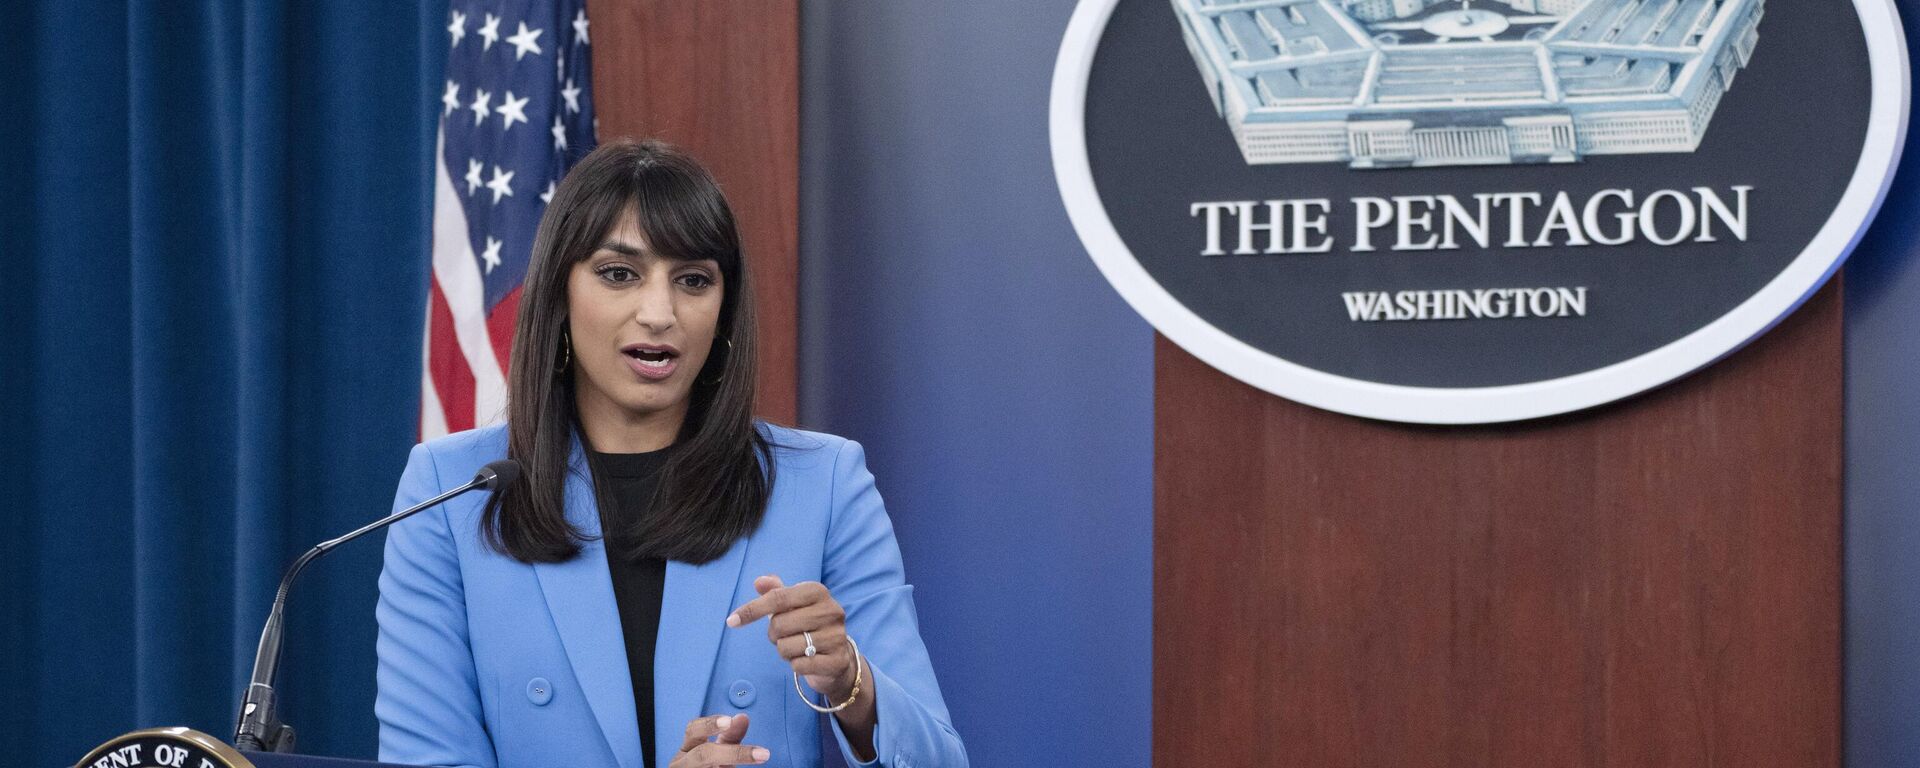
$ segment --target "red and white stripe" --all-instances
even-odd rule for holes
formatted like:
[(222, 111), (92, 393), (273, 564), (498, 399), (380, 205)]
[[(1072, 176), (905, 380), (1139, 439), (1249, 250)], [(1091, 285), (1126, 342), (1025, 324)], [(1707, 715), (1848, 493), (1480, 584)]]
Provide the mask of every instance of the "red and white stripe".
[(422, 402), (419, 433), (422, 441), (504, 420), (506, 393), (505, 375), (518, 301), (518, 290), (489, 312), (485, 304), (484, 278), (468, 235), (468, 224), (457, 189), (446, 166), (443, 135), (436, 145), (432, 247), (432, 273), (422, 354)]

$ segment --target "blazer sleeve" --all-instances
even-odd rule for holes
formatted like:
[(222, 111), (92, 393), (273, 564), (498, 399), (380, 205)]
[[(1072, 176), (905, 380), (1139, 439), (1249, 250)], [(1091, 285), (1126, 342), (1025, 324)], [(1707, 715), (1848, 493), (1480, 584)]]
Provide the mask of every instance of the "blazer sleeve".
[[(469, 637), (459, 559), (443, 504), (416, 514), (388, 528), (376, 613), (378, 627), (375, 713), (379, 724), (379, 759), (383, 762), (413, 765), (495, 768), (496, 758), (486, 732)], [(436, 495), (442, 488), (432, 454), (425, 445), (415, 445), (400, 481), (394, 504), (395, 512)]]
[(859, 443), (847, 441), (840, 447), (835, 462), (823, 581), (847, 612), (847, 626), (874, 675), (862, 689), (876, 695), (877, 724), (874, 733), (875, 761), (858, 762), (836, 718), (828, 718), (847, 764), (863, 766), (966, 768), (967, 758), (962, 740), (952, 725), (925, 646), (919, 633), (911, 586), (906, 583), (897, 541)]

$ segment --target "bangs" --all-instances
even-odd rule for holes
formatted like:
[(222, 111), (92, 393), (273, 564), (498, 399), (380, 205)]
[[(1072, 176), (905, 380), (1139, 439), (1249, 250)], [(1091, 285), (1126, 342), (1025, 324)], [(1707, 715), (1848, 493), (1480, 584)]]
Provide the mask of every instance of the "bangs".
[(712, 259), (727, 276), (737, 276), (741, 259), (738, 235), (731, 209), (718, 185), (706, 171), (684, 155), (660, 152), (657, 146), (618, 144), (600, 148), (579, 164), (561, 182), (552, 207), (564, 212), (555, 224), (556, 255), (569, 265), (588, 259), (599, 247), (621, 217), (631, 211), (649, 250), (659, 256), (682, 261)]
[(740, 257), (738, 236), (730, 209), (716, 184), (701, 170), (674, 167), (675, 163), (664, 161), (642, 165), (635, 170), (629, 205), (638, 215), (638, 225), (652, 251), (664, 257), (685, 261), (711, 259), (729, 274), (736, 271)]

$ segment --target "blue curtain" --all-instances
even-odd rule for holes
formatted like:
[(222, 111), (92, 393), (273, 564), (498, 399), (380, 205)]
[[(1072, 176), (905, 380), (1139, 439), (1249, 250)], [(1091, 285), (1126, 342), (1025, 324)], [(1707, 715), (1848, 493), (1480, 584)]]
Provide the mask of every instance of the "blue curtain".
[[(102, 740), (137, 727), (186, 724), (226, 739), (272, 590), (284, 565), (306, 546), (384, 513), (416, 427), (434, 125), (446, 20), (443, 2), (415, 6), (370, 0), (222, 0), (203, 2), (13, 1), (0, 33), (0, 351), (0, 463), (5, 530), (0, 532), (1, 762), (24, 766), (69, 765)], [(337, 552), (308, 571), (294, 592), (283, 678), (283, 716), (300, 730), (302, 751), (371, 757), (376, 541)]]

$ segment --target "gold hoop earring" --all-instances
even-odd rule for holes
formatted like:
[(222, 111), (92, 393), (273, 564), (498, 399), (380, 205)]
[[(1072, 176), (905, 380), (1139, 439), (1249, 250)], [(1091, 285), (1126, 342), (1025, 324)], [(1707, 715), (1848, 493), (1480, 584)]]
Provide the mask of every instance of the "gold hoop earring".
[(570, 334), (568, 330), (563, 327), (562, 336), (562, 343), (563, 359), (559, 365), (554, 369), (556, 373), (563, 374), (569, 370), (571, 361), (571, 345)]

